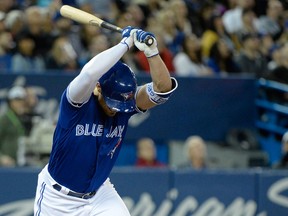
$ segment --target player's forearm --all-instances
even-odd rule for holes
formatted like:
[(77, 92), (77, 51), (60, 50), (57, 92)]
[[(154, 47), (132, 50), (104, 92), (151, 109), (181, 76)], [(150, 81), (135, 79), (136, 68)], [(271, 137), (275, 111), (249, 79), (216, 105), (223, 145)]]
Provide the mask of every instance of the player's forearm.
[(117, 44), (109, 49), (102, 52), (91, 59), (83, 68), (80, 73), (70, 84), (68, 89), (69, 95), (70, 100), (76, 103), (82, 103), (88, 100), (96, 85), (96, 84), (103, 74), (105, 74), (114, 64), (120, 60), (127, 50), (126, 45), (122, 44)]
[(172, 88), (172, 83), (169, 72), (166, 66), (163, 61), (159, 55), (147, 59), (149, 63), (150, 68), (150, 72), (153, 83), (153, 87), (156, 92), (162, 93), (170, 91)]
[(114, 64), (120, 60), (127, 50), (127, 46), (123, 44), (120, 43), (116, 45), (107, 50), (104, 51), (92, 58), (83, 68), (81, 72), (81, 73), (85, 73), (91, 76), (91, 80), (98, 81), (102, 75), (108, 71)]

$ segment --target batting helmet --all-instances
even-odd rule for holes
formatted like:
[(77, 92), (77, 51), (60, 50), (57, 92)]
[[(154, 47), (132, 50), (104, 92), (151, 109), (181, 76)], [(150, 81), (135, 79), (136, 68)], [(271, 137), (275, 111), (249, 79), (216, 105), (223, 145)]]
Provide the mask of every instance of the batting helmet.
[(118, 61), (110, 70), (101, 77), (99, 81), (101, 88), (103, 97), (108, 107), (119, 112), (131, 112), (135, 110), (136, 102), (134, 96), (137, 88), (136, 79), (134, 72), (130, 68), (130, 67), (120, 61)]

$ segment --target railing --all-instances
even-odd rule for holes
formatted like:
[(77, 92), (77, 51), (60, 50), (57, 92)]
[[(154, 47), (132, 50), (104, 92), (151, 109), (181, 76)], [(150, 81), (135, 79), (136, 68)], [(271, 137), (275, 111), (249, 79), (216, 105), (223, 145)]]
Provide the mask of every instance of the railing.
[(255, 101), (257, 112), (257, 117), (255, 122), (258, 132), (258, 139), (263, 150), (267, 151), (269, 156), (269, 160), (272, 165), (276, 163), (280, 160), (281, 154), (281, 140), (283, 135), (288, 129), (288, 85), (273, 81), (263, 79), (259, 79), (256, 83), (257, 87), (257, 95)]

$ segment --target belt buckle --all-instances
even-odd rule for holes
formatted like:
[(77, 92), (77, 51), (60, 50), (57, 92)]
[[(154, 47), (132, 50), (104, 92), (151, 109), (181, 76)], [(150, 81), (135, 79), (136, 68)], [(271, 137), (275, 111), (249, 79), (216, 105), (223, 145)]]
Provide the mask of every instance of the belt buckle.
[(83, 199), (87, 199), (93, 197), (95, 194), (95, 192), (91, 192), (83, 194), (81, 198)]

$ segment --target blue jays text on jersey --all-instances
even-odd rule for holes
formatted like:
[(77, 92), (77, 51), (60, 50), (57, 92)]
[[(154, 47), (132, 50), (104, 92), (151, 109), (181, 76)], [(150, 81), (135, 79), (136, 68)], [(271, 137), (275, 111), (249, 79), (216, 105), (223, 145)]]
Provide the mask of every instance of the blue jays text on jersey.
[[(104, 125), (98, 125), (94, 123), (91, 126), (90, 124), (80, 125), (81, 124), (76, 125), (76, 136), (92, 136), (96, 137), (98, 136), (102, 136), (103, 134)], [(107, 139), (109, 137), (113, 138), (114, 137), (122, 137), (122, 134), (125, 128), (125, 126), (123, 125), (118, 125), (114, 127), (111, 126), (109, 133), (107, 134), (106, 135)]]
[(80, 107), (73, 106), (68, 101), (65, 90), (61, 99), (59, 116), (53, 138), (53, 145), (48, 166), (48, 170), (50, 174), (56, 182), (76, 192), (85, 193), (97, 190), (104, 182), (108, 177), (113, 167), (121, 149), (121, 145), (126, 133), (129, 118), (137, 112), (125, 113), (118, 112), (114, 117), (109, 117), (105, 114), (96, 97), (92, 95), (89, 100)]

